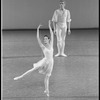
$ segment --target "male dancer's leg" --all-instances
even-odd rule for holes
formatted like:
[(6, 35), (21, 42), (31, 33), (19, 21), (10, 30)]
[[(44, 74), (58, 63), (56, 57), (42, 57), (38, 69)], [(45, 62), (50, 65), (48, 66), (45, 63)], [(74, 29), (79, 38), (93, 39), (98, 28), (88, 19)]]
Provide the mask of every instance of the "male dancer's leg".
[(59, 56), (61, 53), (62, 42), (61, 33), (61, 29), (59, 28), (57, 28), (57, 34), (56, 32), (57, 39), (57, 43), (58, 53), (54, 56)]
[(61, 35), (62, 39), (62, 43), (61, 54), (62, 56), (66, 56), (68, 55), (64, 54), (65, 45), (65, 41), (67, 29), (67, 27), (66, 27), (62, 29), (62, 34)]

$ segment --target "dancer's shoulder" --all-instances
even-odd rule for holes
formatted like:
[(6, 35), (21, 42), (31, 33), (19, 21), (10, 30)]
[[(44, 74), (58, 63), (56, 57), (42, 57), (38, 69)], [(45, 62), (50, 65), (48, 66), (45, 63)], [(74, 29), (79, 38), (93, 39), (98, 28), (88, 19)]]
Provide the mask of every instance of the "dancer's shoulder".
[(44, 50), (46, 48), (42, 43), (41, 46), (42, 50)]
[(69, 14), (71, 12), (67, 9), (65, 9), (65, 12)]
[(66, 12), (70, 10), (66, 9), (65, 9)]
[(66, 9), (67, 12), (70, 12), (70, 10)]
[(55, 12), (59, 12), (59, 9), (56, 9)]

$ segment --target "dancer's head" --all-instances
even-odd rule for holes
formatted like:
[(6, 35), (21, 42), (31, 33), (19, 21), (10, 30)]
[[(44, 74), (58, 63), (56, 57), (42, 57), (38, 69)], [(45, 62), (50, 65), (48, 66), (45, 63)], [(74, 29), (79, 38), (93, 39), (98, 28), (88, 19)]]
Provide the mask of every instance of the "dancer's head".
[(59, 4), (60, 2), (60, 7), (62, 10), (65, 6), (65, 1), (64, 0), (60, 0)]
[(44, 42), (45, 44), (49, 44), (50, 39), (49, 38), (46, 34), (44, 37)]

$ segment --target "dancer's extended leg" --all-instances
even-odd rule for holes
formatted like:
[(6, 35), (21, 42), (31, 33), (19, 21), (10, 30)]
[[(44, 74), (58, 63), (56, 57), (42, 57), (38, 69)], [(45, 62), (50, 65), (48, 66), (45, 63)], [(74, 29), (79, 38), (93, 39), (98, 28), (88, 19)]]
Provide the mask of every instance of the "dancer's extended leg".
[(34, 67), (31, 69), (27, 71), (23, 74), (20, 76), (14, 78), (14, 80), (17, 80), (24, 77), (24, 76), (37, 69), (39, 66), (35, 67), (33, 64)]

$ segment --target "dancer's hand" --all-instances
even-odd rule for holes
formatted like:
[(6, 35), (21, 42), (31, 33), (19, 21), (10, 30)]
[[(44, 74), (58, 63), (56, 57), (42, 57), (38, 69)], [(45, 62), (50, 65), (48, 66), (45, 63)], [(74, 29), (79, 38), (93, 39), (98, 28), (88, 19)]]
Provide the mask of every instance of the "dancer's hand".
[(56, 36), (56, 30), (54, 28), (54, 33)]
[(71, 33), (70, 29), (69, 31), (68, 29), (68, 35), (72, 34)]
[(39, 24), (38, 29), (42, 26), (44, 25)]

